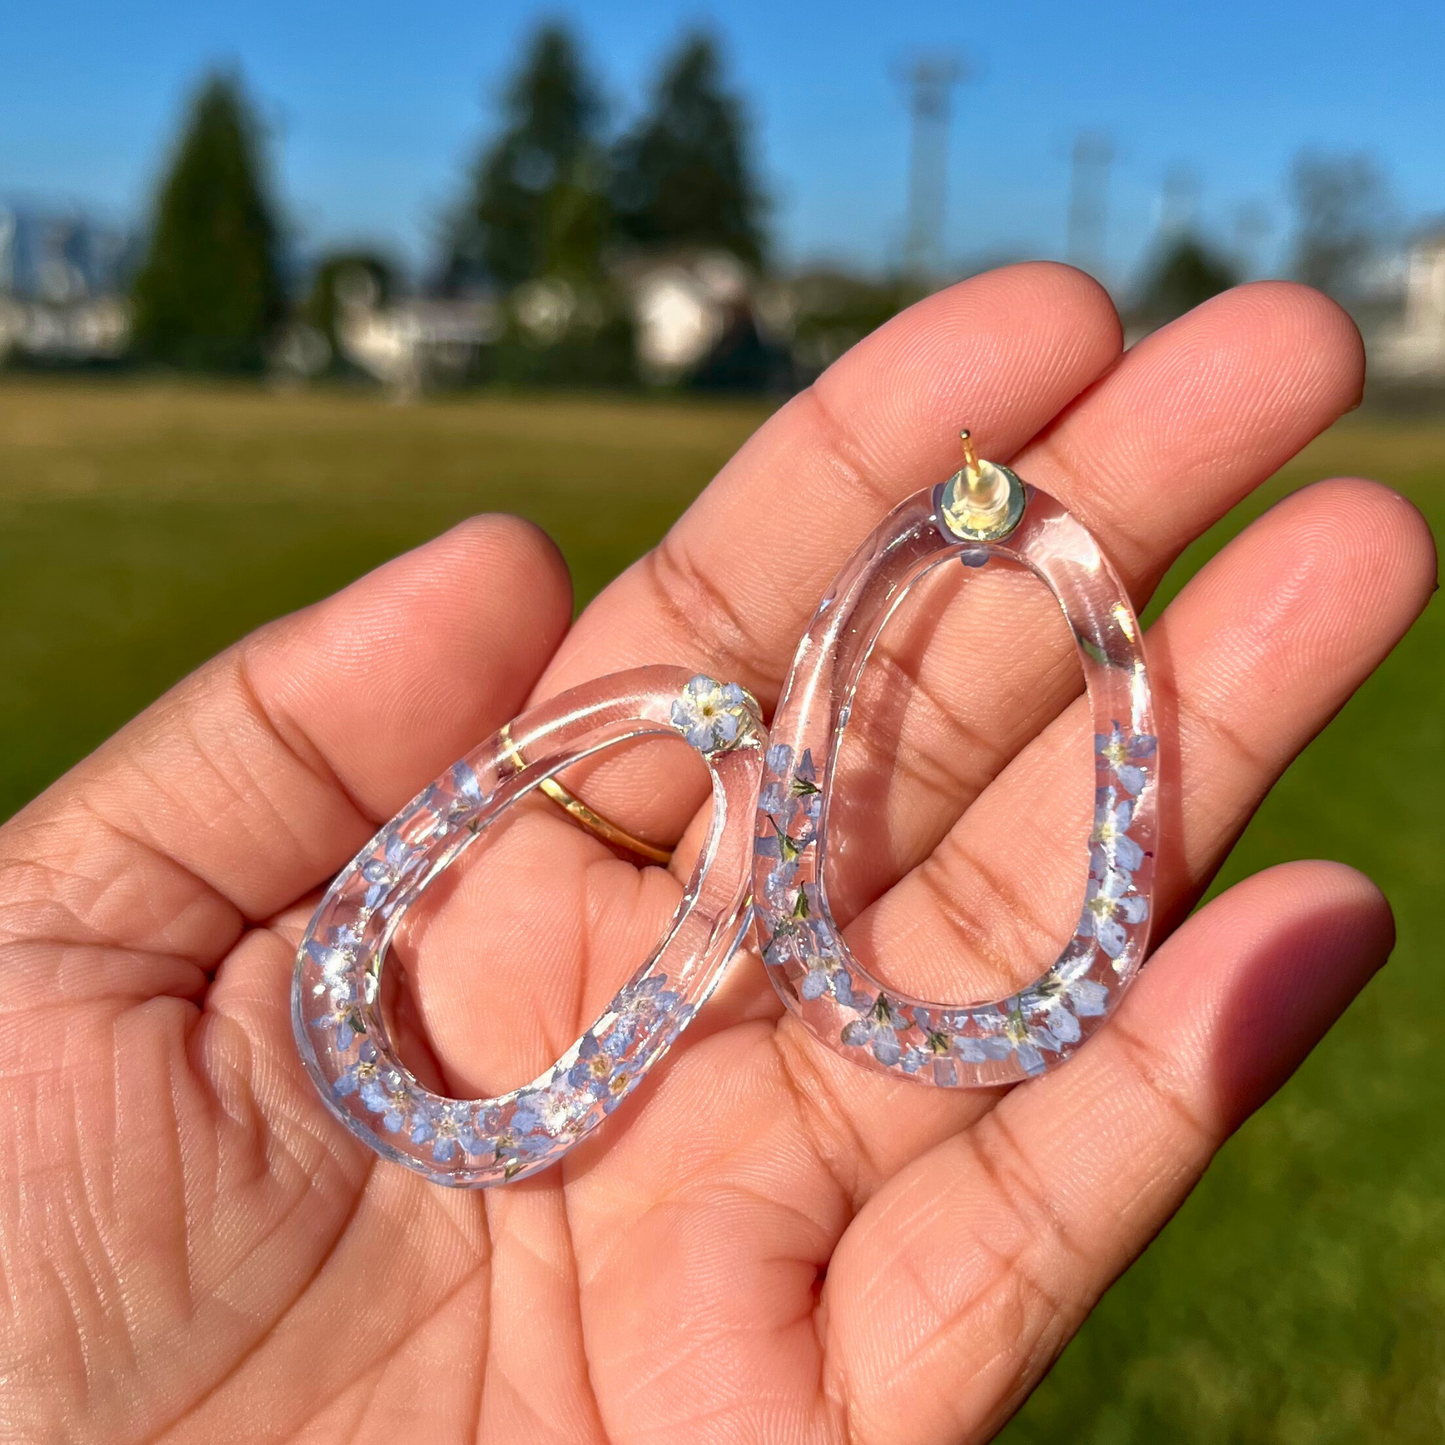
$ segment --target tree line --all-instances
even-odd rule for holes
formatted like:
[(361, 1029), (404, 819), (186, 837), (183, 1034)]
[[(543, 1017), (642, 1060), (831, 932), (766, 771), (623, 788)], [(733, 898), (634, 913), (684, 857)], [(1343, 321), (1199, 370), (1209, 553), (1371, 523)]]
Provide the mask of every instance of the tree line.
[[(486, 351), (489, 376), (524, 383), (613, 383), (636, 379), (632, 312), (619, 282), (619, 258), (721, 251), (758, 277), (770, 262), (769, 212), (744, 105), (728, 80), (718, 45), (705, 31), (686, 34), (666, 58), (639, 116), (613, 129), (601, 88), (568, 28), (552, 23), (534, 32), (502, 94), (500, 125), (473, 165), (464, 193), (446, 218), (431, 287), (443, 295), (497, 297), (503, 327)], [(183, 369), (255, 373), (266, 366), (280, 331), (298, 315), (335, 347), (340, 285), (360, 268), (370, 274), (376, 298), (385, 302), (397, 281), (385, 258), (364, 252), (333, 253), (310, 268), (306, 295), (298, 297), (284, 228), (272, 192), (263, 131), (238, 75), (218, 71), (200, 86), (161, 185), (132, 294), (134, 355), (139, 361)], [(1384, 236), (1389, 208), (1383, 177), (1365, 156), (1304, 153), (1289, 179), (1296, 223), (1290, 270), (1360, 312), (1363, 277)], [(796, 344), (817, 351), (817, 366), (918, 294), (917, 277), (868, 278), (831, 274), (794, 287)], [(1240, 279), (1236, 260), (1192, 229), (1162, 238), (1150, 252), (1126, 311), (1139, 330), (1161, 324)]]
[[(665, 61), (641, 116), (619, 134), (610, 134), (603, 95), (570, 31), (554, 23), (535, 32), (503, 96), (501, 126), (473, 167), (467, 191), (446, 221), (436, 285), (446, 295), (487, 292), (507, 300), (532, 283), (546, 280), (565, 303), (560, 329), (545, 348), (530, 345), (510, 306), (496, 353), (523, 380), (623, 380), (630, 369), (630, 320), (610, 265), (619, 252), (722, 251), (756, 272), (768, 261), (767, 200), (759, 182), (745, 109), (729, 85), (718, 45), (705, 31), (686, 35)], [(218, 71), (201, 85), (157, 195), (144, 256), (132, 288), (134, 350), (139, 359), (180, 369), (259, 371), (293, 306), (284, 231), (271, 190), (263, 131), (238, 75)], [(347, 267), (366, 266), (384, 291), (392, 280), (384, 259), (363, 253), (321, 258), (301, 311), (325, 333), (334, 329), (336, 279)]]

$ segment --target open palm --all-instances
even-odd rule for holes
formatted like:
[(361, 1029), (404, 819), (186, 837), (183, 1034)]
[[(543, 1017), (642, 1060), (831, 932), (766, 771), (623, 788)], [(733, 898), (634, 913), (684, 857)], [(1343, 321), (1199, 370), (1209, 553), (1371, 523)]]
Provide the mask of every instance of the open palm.
[[(1317, 294), (1272, 284), (1230, 292), (1124, 354), (1108, 298), (1078, 272), (1032, 265), (984, 275), (923, 302), (857, 347), (755, 435), (655, 551), (611, 586), (571, 628), (566, 572), (547, 541), (513, 518), (478, 519), (242, 643), (184, 682), (5, 827), (0, 837), (0, 1256), (6, 1306), (0, 1346), (0, 1430), (14, 1439), (940, 1442), (985, 1439), (1017, 1408), (1105, 1289), (1179, 1204), (1225, 1136), (1285, 1078), (1389, 951), (1390, 912), (1369, 881), (1337, 865), (1298, 862), (1255, 877), (1182, 922), (1267, 788), (1407, 629), (1434, 584), (1430, 536), (1406, 502), (1366, 481), (1326, 481), (1275, 507), (1204, 569), (1151, 631), (1164, 783), (1154, 960), (1110, 1024), (1065, 1069), (1004, 1094), (931, 1091), (857, 1069), (815, 1045), (779, 1007), (754, 955), (739, 956), (717, 996), (650, 1081), (558, 1169), (501, 1191), (446, 1192), (368, 1154), (322, 1108), (297, 1058), (288, 1016), (291, 960), (318, 889), (403, 801), (536, 696), (627, 665), (669, 661), (745, 683), (771, 708), (803, 627), (837, 566), (895, 501), (952, 470), (959, 424), (1091, 526), (1140, 605), (1179, 550), (1358, 399), (1362, 360), (1353, 326)], [(1087, 725), (1069, 643), (1041, 587), (1007, 575), (950, 578), (891, 628), (860, 697), (838, 786), (835, 905), (862, 960), (904, 989), (955, 998), (1041, 971), (1077, 916)], [(513, 1087), (562, 1052), (659, 934), (681, 891), (668, 870), (633, 868), (538, 799), (515, 815), (403, 940), (416, 1022), (453, 1093)], [(639, 833), (681, 834), (703, 798), (696, 762), (658, 744), (604, 761), (572, 786)]]

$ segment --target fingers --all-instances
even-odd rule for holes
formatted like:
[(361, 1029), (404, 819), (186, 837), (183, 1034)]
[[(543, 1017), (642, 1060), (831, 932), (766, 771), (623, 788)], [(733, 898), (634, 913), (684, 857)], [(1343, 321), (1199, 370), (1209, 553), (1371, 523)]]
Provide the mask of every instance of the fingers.
[(1017, 1089), (971, 1131), (943, 1142), (889, 1183), (857, 1218), (833, 1256), (824, 1296), (827, 1388), (845, 1402), (853, 1439), (890, 1443), (987, 1439), (1018, 1406), (1103, 1292), (1173, 1213), (1226, 1137), (1284, 1081), (1385, 958), (1394, 939), (1388, 905), (1369, 881), (1341, 865), (1306, 863), (1275, 868), (1238, 886), (1194, 918), (1169, 941), (1113, 1019), (1068, 1069)]
[(897, 501), (957, 466), (957, 428), (966, 422), (1000, 454), (1013, 451), (1116, 361), (1120, 341), (1118, 319), (1105, 292), (1081, 273), (1056, 265), (1026, 265), (982, 275), (923, 300), (864, 340), (754, 434), (655, 550), (606, 590), (586, 611), (543, 682), (548, 691), (640, 661), (674, 660), (739, 680), (769, 702), (775, 697), (801, 631), (843, 557)]
[[(1161, 836), (1154, 907), (1157, 937), (1192, 905), (1267, 792), (1291, 761), (1388, 654), (1423, 609), (1434, 587), (1435, 553), (1428, 526), (1409, 502), (1373, 482), (1340, 479), (1291, 495), (1244, 532), (1189, 584), (1147, 636), (1161, 740)], [(1088, 706), (1081, 698), (997, 779), (930, 858), (876, 904), (854, 930), (864, 954), (885, 961), (891, 982), (929, 998), (1002, 994), (1037, 977), (1072, 931), (1080, 907), (1088, 823), (1092, 813)]]
[(259, 631), (185, 680), (19, 816), (2, 834), (0, 856), (8, 860), (7, 910), (0, 927), (77, 943), (107, 943), (213, 961), (233, 942), (242, 920), (269, 917), (340, 867), (383, 819), (445, 766), (516, 712), (566, 629), (571, 599), (563, 563), (541, 532), (511, 517), (474, 520), (373, 573), (336, 596)]
[[(771, 708), (803, 627), (844, 558), (895, 503), (958, 465), (958, 427), (965, 422), (999, 455), (1015, 450), (1118, 359), (1119, 321), (1105, 292), (1081, 273), (1057, 265), (1026, 265), (982, 275), (922, 301), (861, 342), (755, 434), (655, 549), (619, 578), (583, 613), (540, 686), (546, 694), (638, 661), (669, 661), (741, 682)], [(609, 759), (578, 773), (592, 803), (645, 838), (676, 837), (703, 795), (643, 755)]]
[(1097, 535), (1140, 606), (1180, 550), (1361, 399), (1365, 359), (1358, 330), (1345, 312), (1317, 291), (1284, 282), (1261, 282), (1227, 291), (1138, 343), (1123, 364), (1015, 460), (1029, 479), (1057, 497)]
[[(1022, 476), (1061, 499), (1098, 537), (1138, 608), (1182, 548), (1358, 400), (1363, 361), (1355, 325), (1333, 302), (1303, 287), (1269, 283), (1228, 292), (1144, 340), (1013, 461)], [(1052, 599), (1033, 579), (1015, 574), (966, 576), (960, 567), (939, 577), (924, 605), (913, 604), (885, 633), (853, 710), (850, 737), (836, 766), (839, 826), (877, 841), (843, 861), (831, 886), (837, 907), (848, 918), (929, 853), (991, 777), (1080, 690), (1072, 643)]]
[[(1412, 506), (1387, 489), (1359, 480), (1319, 484), (1289, 498), (1248, 528), (1183, 590), (1148, 635), (1148, 653), (1159, 712), (1163, 789), (1154, 927), (1156, 940), (1192, 905), (1260, 801), (1289, 763), (1387, 654), (1424, 606), (1434, 585), (1434, 550), (1428, 528)], [(938, 1000), (1000, 996), (1044, 971), (1071, 932), (1081, 907), (1087, 862), (1083, 844), (1092, 807), (1087, 708), (1082, 698), (1019, 756), (973, 806), (936, 852), (850, 925), (846, 937), (865, 965), (899, 990)], [(837, 1169), (854, 1173), (860, 1198), (916, 1154), (985, 1112), (993, 1094), (943, 1095), (871, 1074), (822, 1049), (789, 1017), (779, 1026), (778, 1045), (815, 1105), (820, 1139), (831, 1141)]]

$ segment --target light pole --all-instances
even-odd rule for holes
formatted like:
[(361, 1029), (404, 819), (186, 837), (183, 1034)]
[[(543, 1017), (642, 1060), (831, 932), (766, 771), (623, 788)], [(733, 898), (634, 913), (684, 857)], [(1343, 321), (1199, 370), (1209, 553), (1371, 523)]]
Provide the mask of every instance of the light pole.
[(1071, 159), (1071, 181), (1067, 225), (1067, 253), (1069, 262), (1103, 282), (1106, 260), (1108, 179), (1115, 153), (1111, 138), (1103, 131), (1085, 130), (1078, 134), (1073, 145)]
[(948, 145), (953, 89), (971, 77), (972, 71), (962, 57), (952, 53), (931, 53), (918, 56), (898, 66), (895, 73), (905, 92), (911, 118), (907, 238), (905, 245), (905, 265), (909, 276), (924, 280), (942, 269), (946, 198)]

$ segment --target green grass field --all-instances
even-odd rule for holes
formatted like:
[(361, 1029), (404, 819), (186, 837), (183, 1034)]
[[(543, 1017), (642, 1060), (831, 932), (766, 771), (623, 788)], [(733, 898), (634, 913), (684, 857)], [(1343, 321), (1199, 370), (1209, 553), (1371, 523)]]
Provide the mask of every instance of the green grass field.
[[(1296, 1078), (1225, 1150), (1195, 1196), (1109, 1297), (1007, 1434), (1009, 1442), (1270, 1442), (1439, 1441), (1445, 1434), (1445, 998), (1435, 926), (1445, 874), (1445, 623), (1437, 603), (1397, 653), (1292, 769), (1238, 846), (1222, 882), (1300, 855), (1342, 858), (1370, 872), (1388, 891), (1400, 922), (1396, 958)], [(364, 395), (274, 396), (256, 391), (11, 382), (0, 388), (0, 598), (9, 667), (0, 703), (0, 818), (7, 815), (191, 667), (257, 623), (328, 593), (381, 560), (482, 509), (516, 510), (548, 528), (569, 558), (580, 602), (653, 541), (765, 414), (760, 406), (488, 398), (393, 408)], [(1381, 423), (1349, 418), (1193, 549), (1169, 577), (1166, 596), (1247, 520), (1288, 488), (1337, 471), (1376, 475), (1412, 496), (1440, 534), (1445, 524), (1445, 425)]]

